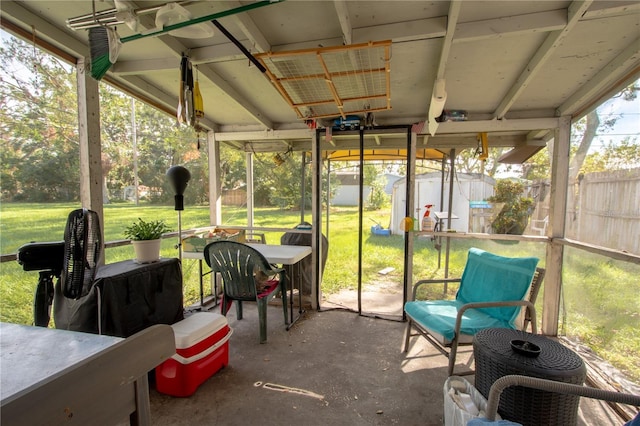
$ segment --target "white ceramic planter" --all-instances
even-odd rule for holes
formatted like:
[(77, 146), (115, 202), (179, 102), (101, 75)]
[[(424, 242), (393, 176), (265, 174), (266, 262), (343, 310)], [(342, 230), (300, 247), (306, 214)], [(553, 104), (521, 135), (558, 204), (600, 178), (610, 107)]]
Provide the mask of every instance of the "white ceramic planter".
[(151, 263), (159, 260), (160, 258), (161, 239), (152, 240), (132, 241), (134, 249), (137, 263)]

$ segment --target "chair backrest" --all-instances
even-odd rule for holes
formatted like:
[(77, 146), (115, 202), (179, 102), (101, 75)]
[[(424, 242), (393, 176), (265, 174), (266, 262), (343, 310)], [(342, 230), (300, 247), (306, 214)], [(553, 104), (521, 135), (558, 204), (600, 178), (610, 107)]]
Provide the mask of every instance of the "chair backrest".
[[(528, 296), (526, 299), (535, 305), (539, 292), (542, 286), (542, 283), (546, 272), (545, 268), (537, 267), (533, 278), (531, 284)], [(524, 329), (526, 329), (532, 319), (531, 316), (530, 308), (527, 307), (524, 318)]]
[(233, 241), (217, 241), (209, 244), (204, 248), (204, 259), (213, 272), (220, 273), (224, 284), (224, 295), (232, 299), (239, 300), (257, 300), (256, 279), (256, 274), (260, 272), (267, 275), (271, 269), (270, 265), (266, 259), (261, 253), (245, 244)]
[[(468, 257), (456, 299), (463, 303), (511, 301), (524, 299), (530, 287), (539, 259), (534, 257), (510, 258), (493, 254), (477, 248), (471, 248), (468, 253)], [(484, 312), (491, 316), (513, 324), (520, 311), (520, 307), (502, 307), (500, 308), (481, 308)]]
[(246, 231), (245, 236), (245, 242), (248, 243), (253, 243), (266, 244), (266, 238), (264, 233), (260, 233), (256, 232)]
[(535, 231), (540, 233), (539, 234), (544, 236), (546, 233), (546, 229), (548, 225), (549, 220), (549, 216), (545, 216), (545, 218), (541, 220), (532, 220), (530, 221), (530, 225), (531, 231)]

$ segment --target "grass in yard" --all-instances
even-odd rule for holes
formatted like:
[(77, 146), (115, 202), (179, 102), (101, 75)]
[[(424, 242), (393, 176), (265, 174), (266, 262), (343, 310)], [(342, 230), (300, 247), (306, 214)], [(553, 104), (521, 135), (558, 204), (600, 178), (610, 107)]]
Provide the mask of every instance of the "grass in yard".
[(640, 274), (640, 265), (612, 260), (595, 254), (582, 252), (568, 247), (565, 253), (565, 264), (567, 268), (563, 274), (566, 309), (566, 319), (565, 326), (567, 335), (578, 339), (593, 349), (602, 357), (634, 379), (636, 383), (640, 383), (640, 282), (637, 278)]
[[(577, 337), (635, 381), (640, 383), (640, 297), (639, 266), (615, 261), (567, 247), (563, 275), (565, 300), (567, 311), (565, 326), (567, 335)], [(79, 207), (75, 204), (51, 204), (3, 203), (0, 207), (0, 247), (2, 254), (14, 253), (23, 244), (32, 241), (61, 241), (68, 212)], [(329, 214), (329, 254), (323, 278), (322, 291), (327, 294), (346, 288), (357, 289), (358, 257), (358, 210), (354, 208), (332, 208)], [(401, 289), (404, 264), (404, 237), (395, 235), (388, 237), (372, 235), (369, 228), (376, 223), (388, 228), (388, 211), (365, 211), (363, 220), (362, 245), (362, 281), (365, 286), (379, 278), (378, 271), (390, 267), (396, 269), (385, 279), (394, 280)], [(0, 263), (0, 321), (24, 324), (32, 324), (32, 300), (38, 277), (38, 271), (26, 272), (15, 262)], [(177, 231), (177, 215), (172, 206), (113, 204), (104, 207), (105, 241), (121, 240), (124, 227), (139, 217), (146, 219), (163, 219)], [(461, 276), (468, 249), (473, 246), (506, 256), (536, 256), (541, 259), (540, 266), (545, 267), (545, 246), (537, 243), (499, 243), (486, 240), (452, 239), (450, 245), (449, 276)], [(438, 268), (438, 252), (430, 238), (418, 236), (414, 239), (413, 282), (421, 278), (444, 277), (446, 240), (442, 240), (442, 251)], [(292, 228), (300, 222), (300, 211), (286, 211), (276, 208), (256, 208), (254, 216), (254, 226)], [(185, 305), (199, 300), (198, 261), (184, 259), (183, 266)], [(210, 222), (208, 206), (189, 206), (182, 213), (182, 230), (205, 226)], [(224, 206), (223, 223), (229, 225), (247, 225), (246, 208)], [(133, 248), (129, 245), (106, 250), (105, 257), (107, 263), (133, 258)], [(177, 257), (177, 238), (163, 240), (161, 255), (165, 257)], [(282, 232), (266, 232), (267, 243), (279, 245)], [(544, 285), (536, 306), (541, 319)], [(441, 289), (433, 289), (427, 296), (432, 298), (441, 296)], [(456, 287), (450, 286), (449, 297), (455, 295)], [(305, 220), (311, 222), (310, 211)], [(321, 231), (326, 235), (326, 224)]]

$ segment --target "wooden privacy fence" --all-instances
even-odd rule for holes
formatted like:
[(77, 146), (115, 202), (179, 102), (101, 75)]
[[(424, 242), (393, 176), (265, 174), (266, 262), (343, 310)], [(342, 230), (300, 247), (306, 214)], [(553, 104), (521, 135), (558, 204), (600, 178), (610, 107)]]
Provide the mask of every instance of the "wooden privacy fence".
[(567, 228), (572, 232), (568, 237), (580, 241), (637, 254), (640, 253), (640, 169), (631, 169), (587, 174), (578, 182), (577, 198), (575, 203), (577, 207), (573, 226)]
[(246, 191), (241, 189), (236, 189), (232, 190), (224, 191), (222, 195), (222, 205), (238, 206), (242, 206), (246, 204), (247, 198)]
[[(566, 237), (574, 240), (640, 255), (640, 168), (634, 169), (592, 173), (580, 176), (569, 189), (567, 208)], [(530, 219), (540, 220), (549, 214), (549, 181), (535, 181), (529, 189), (528, 195), (536, 200), (536, 207)], [(527, 233), (534, 233), (529, 228)]]

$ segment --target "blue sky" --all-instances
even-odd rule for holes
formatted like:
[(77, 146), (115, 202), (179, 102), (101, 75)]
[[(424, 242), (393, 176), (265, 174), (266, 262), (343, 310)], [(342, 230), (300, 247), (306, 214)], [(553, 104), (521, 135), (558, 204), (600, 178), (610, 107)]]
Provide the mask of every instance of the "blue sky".
[[(613, 98), (606, 102), (598, 108), (602, 122), (608, 117), (615, 116), (619, 117), (616, 122), (614, 128), (605, 134), (597, 136), (600, 143), (593, 142), (592, 149), (597, 149), (605, 142), (613, 141), (618, 142), (626, 138), (630, 138), (640, 144), (640, 95), (633, 101), (626, 101), (620, 98)], [(636, 82), (637, 86), (640, 82)]]

